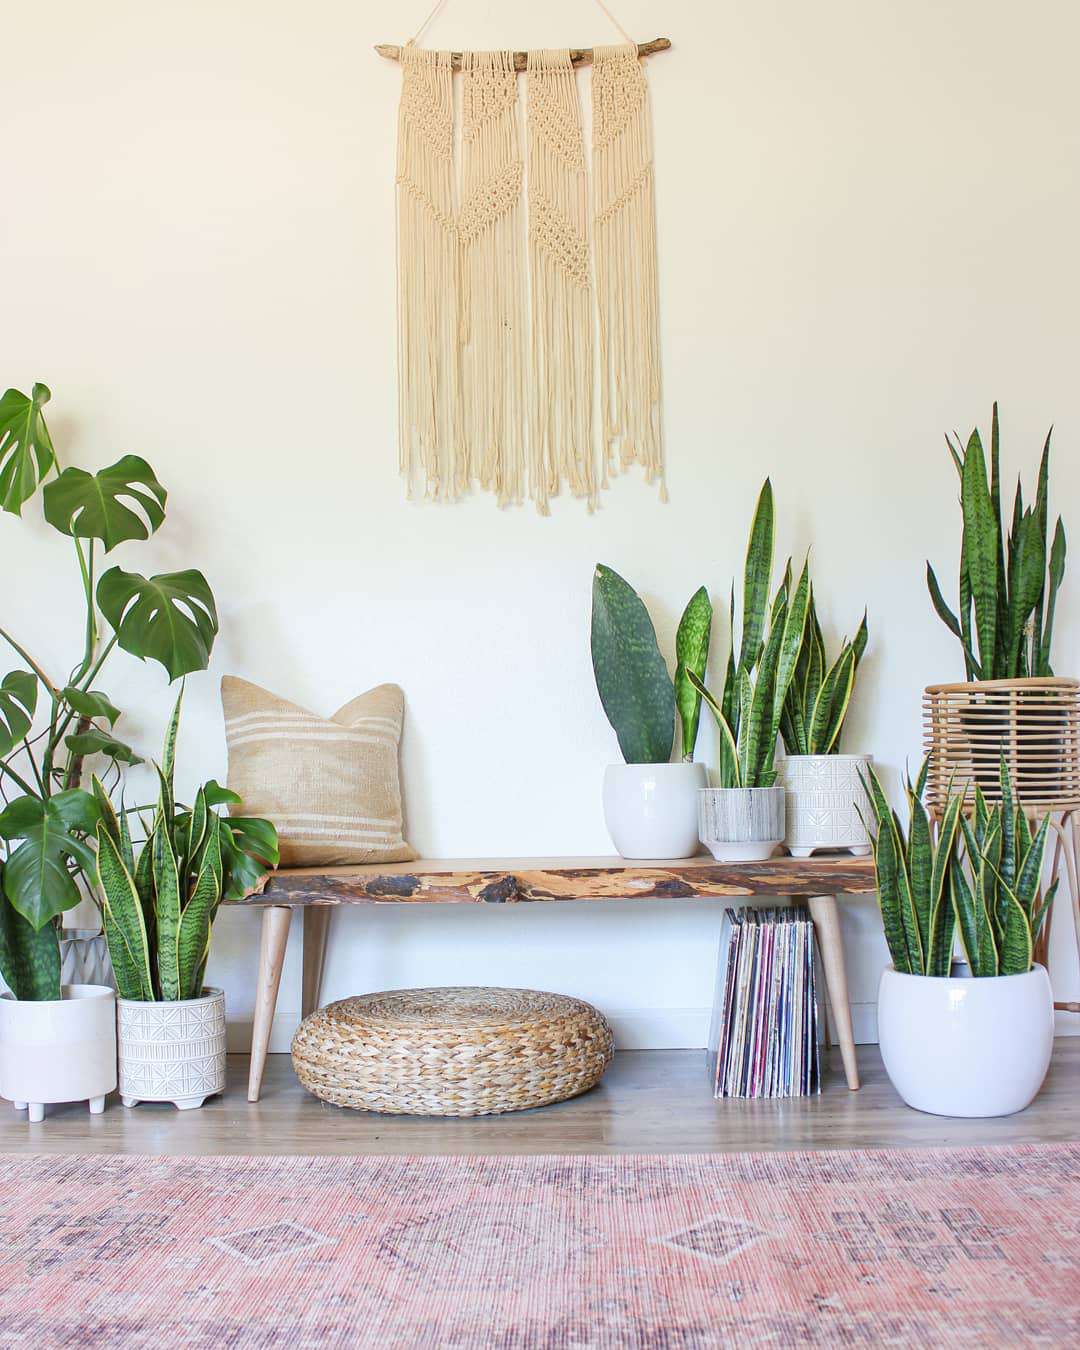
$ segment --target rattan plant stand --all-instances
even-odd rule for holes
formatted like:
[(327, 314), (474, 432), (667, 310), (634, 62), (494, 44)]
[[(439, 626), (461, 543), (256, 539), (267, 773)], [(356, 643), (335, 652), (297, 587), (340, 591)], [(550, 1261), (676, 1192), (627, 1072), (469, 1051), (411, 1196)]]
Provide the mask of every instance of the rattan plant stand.
[[(932, 685), (925, 690), (923, 702), (924, 748), (929, 757), (928, 804), (939, 820), (950, 790), (961, 791), (979, 785), (990, 802), (1000, 801), (999, 772), (1001, 754), (1005, 756), (1018, 799), (1033, 821), (1049, 813), (1054, 840), (1050, 881), (1058, 877), (1064, 863), (1078, 952), (1080, 948), (1080, 681), (1060, 676)], [(1051, 913), (1047, 920), (1034, 956), (1045, 965), (1048, 959)], [(1080, 1013), (1080, 1002), (1055, 1002), (1056, 1009)]]
[(516, 988), (452, 987), (402, 990), (369, 994), (337, 1001), (305, 1018), (292, 1039), (292, 1061), (301, 1084), (316, 1096), (335, 1105), (391, 1114), (466, 1117), (539, 1107), (578, 1095), (597, 1084), (613, 1055), (613, 1035), (603, 1014), (586, 1002), (568, 996)]

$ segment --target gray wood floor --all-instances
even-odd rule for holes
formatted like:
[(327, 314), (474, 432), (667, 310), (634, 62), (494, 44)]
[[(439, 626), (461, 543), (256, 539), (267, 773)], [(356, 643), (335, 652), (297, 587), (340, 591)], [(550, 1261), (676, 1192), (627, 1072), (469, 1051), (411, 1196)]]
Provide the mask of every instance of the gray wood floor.
[(92, 1118), (84, 1105), (51, 1106), (42, 1124), (30, 1125), (5, 1102), (0, 1109), (0, 1152), (183, 1154), (426, 1154), (661, 1153), (934, 1146), (1077, 1140), (1080, 1136), (1080, 1038), (1059, 1038), (1047, 1083), (1033, 1105), (1017, 1116), (981, 1121), (952, 1120), (917, 1113), (903, 1106), (886, 1079), (876, 1046), (859, 1047), (862, 1090), (851, 1094), (845, 1087), (835, 1048), (820, 1097), (776, 1102), (714, 1101), (709, 1094), (702, 1051), (620, 1052), (599, 1087), (572, 1101), (532, 1111), (466, 1120), (377, 1116), (324, 1105), (298, 1085), (288, 1055), (270, 1056), (260, 1104), (246, 1103), (247, 1057), (230, 1057), (228, 1091), (199, 1110), (180, 1113), (170, 1106), (143, 1104), (128, 1111), (112, 1096), (103, 1115)]

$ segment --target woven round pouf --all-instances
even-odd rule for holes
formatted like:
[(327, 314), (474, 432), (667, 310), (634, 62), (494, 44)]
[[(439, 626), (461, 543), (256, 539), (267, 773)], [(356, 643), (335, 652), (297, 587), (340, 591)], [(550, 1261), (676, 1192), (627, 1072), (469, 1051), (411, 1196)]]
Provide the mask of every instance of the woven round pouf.
[(613, 1034), (607, 1021), (592, 1005), (572, 997), (524, 989), (451, 987), (389, 991), (349, 998), (331, 1004), (304, 1019), (292, 1041), (292, 1061), (301, 1084), (314, 1095), (333, 1104), (376, 1112), (463, 1117), (531, 1108), (567, 1099), (595, 1086), (613, 1056)]

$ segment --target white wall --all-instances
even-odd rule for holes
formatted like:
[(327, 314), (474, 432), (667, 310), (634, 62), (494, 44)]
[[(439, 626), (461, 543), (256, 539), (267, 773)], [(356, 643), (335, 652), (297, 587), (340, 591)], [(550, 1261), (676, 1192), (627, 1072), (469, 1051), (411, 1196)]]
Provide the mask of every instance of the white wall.
[[(1031, 474), (1047, 424), (1057, 424), (1053, 492), (1080, 549), (1077, 354), (1078, 126), (1073, 69), (1080, 15), (1067, 1), (818, 0), (815, 4), (620, 0), (620, 21), (641, 38), (669, 33), (675, 50), (649, 62), (655, 123), (669, 506), (632, 477), (618, 483), (595, 516), (564, 500), (547, 520), (479, 499), (451, 508), (404, 502), (395, 448), (393, 161), (400, 69), (374, 56), (372, 43), (405, 40), (427, 7), (337, 0), (193, 0), (180, 8), (126, 0), (39, 0), (6, 13), (3, 136), (1, 381), (26, 388), (37, 378), (54, 387), (52, 430), (67, 459), (95, 468), (125, 450), (146, 455), (172, 492), (168, 527), (148, 546), (119, 549), (119, 561), (142, 570), (202, 565), (219, 596), (222, 627), (211, 674), (191, 679), (181, 766), (188, 781), (225, 769), (217, 676), (234, 671), (322, 712), (381, 680), (399, 680), (409, 697), (403, 768), (410, 837), (426, 855), (607, 853), (599, 797), (601, 770), (617, 751), (594, 692), (586, 644), (591, 567), (603, 559), (640, 587), (669, 649), (681, 604), (704, 581), (720, 601), (740, 562), (755, 491), (768, 471), (777, 489), (781, 548), (799, 553), (813, 542), (819, 596), (830, 631), (850, 630), (867, 602), (873, 636), (848, 740), (895, 769), (919, 756), (919, 692), (930, 680), (961, 677), (953, 642), (931, 613), (921, 574), (928, 554), (950, 575), (958, 546), (956, 492), (941, 433), (987, 420), (992, 398), (1002, 400), (1006, 468)], [(336, 914), (326, 996), (395, 984), (486, 981), (542, 985), (590, 997), (617, 1019), (625, 1044), (700, 1044), (712, 983), (720, 905), (630, 902), (548, 909), (365, 910)], [(79, 588), (67, 553), (31, 514), (0, 521), (5, 620), (58, 672), (75, 658)], [(430, 29), (430, 45), (519, 46), (615, 40), (605, 17), (579, 1), (456, 0)], [(156, 748), (169, 699), (161, 673), (120, 656), (103, 685), (133, 711), (123, 725), (146, 751)], [(250, 1015), (258, 917), (238, 913), (221, 921), (214, 963), (239, 1027)], [(867, 1037), (884, 949), (869, 900), (844, 911), (855, 1012)], [(1058, 670), (1077, 670), (1078, 571), (1061, 599)], [(276, 1045), (284, 1049), (297, 1016), (298, 942), (283, 987)], [(1064, 906), (1056, 935), (1058, 996), (1078, 996)]]

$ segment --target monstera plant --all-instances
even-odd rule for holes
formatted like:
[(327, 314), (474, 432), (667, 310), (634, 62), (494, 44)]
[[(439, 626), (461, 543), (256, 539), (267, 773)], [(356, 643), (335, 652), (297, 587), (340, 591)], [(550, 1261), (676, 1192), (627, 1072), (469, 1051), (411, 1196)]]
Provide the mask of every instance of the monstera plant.
[(0, 627), (0, 637), (17, 659), (16, 667), (0, 680), (0, 787), (5, 803), (0, 819), (3, 859), (0, 870), (0, 972), (18, 1000), (60, 999), (59, 929), (62, 914), (80, 901), (79, 878), (95, 876), (95, 840), (104, 798), (81, 788), (84, 760), (92, 756), (105, 763), (106, 777), (139, 758), (114, 731), (121, 711), (100, 685), (103, 669), (116, 648), (162, 665), (171, 681), (207, 667), (218, 624), (213, 594), (201, 571), (189, 570), (146, 576), (114, 566), (102, 570), (102, 560), (123, 542), (146, 540), (164, 524), (167, 493), (147, 461), (129, 453), (96, 473), (61, 465), (43, 413), (51, 391), (36, 383), (30, 395), (9, 388), (0, 400), (0, 506), (17, 516), (33, 498), (40, 497), (45, 522), (70, 541), (85, 604), (80, 653), (66, 677), (49, 672), (27, 644)]

